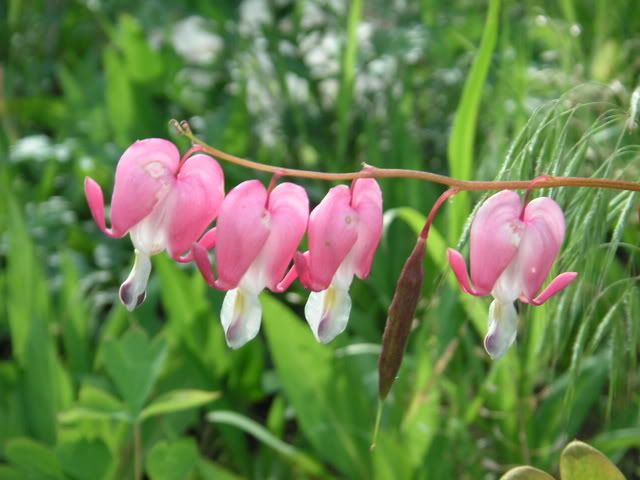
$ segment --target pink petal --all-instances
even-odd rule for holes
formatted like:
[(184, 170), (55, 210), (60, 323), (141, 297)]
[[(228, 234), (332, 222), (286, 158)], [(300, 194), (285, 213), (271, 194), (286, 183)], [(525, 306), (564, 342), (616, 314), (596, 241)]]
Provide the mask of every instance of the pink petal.
[(344, 185), (331, 188), (320, 204), (311, 212), (308, 230), (309, 250), (308, 277), (298, 270), (302, 282), (305, 287), (314, 291), (324, 290), (328, 287), (336, 271), (356, 242), (358, 234), (358, 214), (350, 207), (351, 193), (348, 187)]
[(216, 217), (224, 197), (224, 178), (222, 170), (217, 161), (207, 155), (195, 155), (186, 160), (178, 174), (174, 188), (171, 192), (170, 205), (168, 232), (168, 244), (169, 254), (175, 259), (183, 252), (189, 249), (194, 242), (200, 237), (205, 229)]
[(564, 240), (566, 229), (564, 215), (562, 210), (555, 200), (548, 197), (540, 197), (529, 202), (525, 208), (524, 215), (524, 219), (525, 223), (533, 220), (537, 218), (542, 218), (558, 244), (561, 245)]
[(523, 228), (522, 222), (519, 218), (521, 211), (521, 199), (515, 192), (505, 190), (497, 193), (485, 201), (478, 211), (473, 221), (470, 236), (470, 251), (471, 277), (476, 288), (480, 292), (490, 292), (500, 275), (516, 256), (521, 239)]
[(250, 180), (242, 183), (229, 192), (223, 202), (217, 222), (217, 236), (216, 259), (218, 274), (218, 287), (226, 289), (231, 289), (236, 287), (243, 276), (261, 251), (269, 235), (271, 222), (270, 215), (266, 208), (267, 192), (262, 183), (257, 180)]
[(310, 271), (310, 251), (303, 252), (305, 253), (297, 252), (294, 255), (294, 266), (292, 270), (290, 270), (282, 282), (281, 288), (283, 288), (291, 283), (298, 277), (303, 285), (307, 288), (313, 284)]
[(177, 148), (170, 141), (154, 138), (134, 142), (124, 153), (117, 165), (111, 205), (111, 221), (114, 231), (125, 233), (144, 218), (149, 215), (157, 203), (165, 197), (174, 185), (180, 157)]
[[(200, 247), (208, 251), (214, 248), (216, 243), (217, 232), (215, 227), (206, 232), (198, 242), (197, 242)], [(192, 250), (185, 255), (179, 257), (174, 259), (180, 263), (188, 263), (194, 260), (194, 255)]]
[(303, 188), (292, 183), (281, 183), (269, 195), (268, 207), (271, 229), (268, 239), (263, 247), (266, 264), (267, 287), (276, 292), (278, 283), (282, 280), (286, 270), (289, 265), (306, 230), (309, 216), (309, 204), (307, 194)]
[(562, 211), (555, 201), (549, 198), (537, 198), (527, 205), (524, 214), (524, 219), (526, 226), (517, 259), (523, 284), (523, 295), (528, 298), (534, 298), (549, 273), (558, 253), (564, 237), (565, 229), (564, 216)]
[(561, 291), (574, 281), (578, 274), (575, 272), (564, 272), (557, 276), (543, 291), (543, 292), (534, 299), (526, 298), (521, 298), (525, 303), (529, 303), (536, 306), (541, 305), (547, 301), (547, 300)]
[[(272, 291), (279, 293), (285, 292), (290, 286), (298, 277), (298, 273), (295, 265), (293, 265), (281, 280)], [(298, 254), (293, 254), (296, 255)]]
[(464, 258), (461, 253), (456, 250), (449, 248), (447, 250), (447, 254), (450, 265), (460, 285), (464, 292), (477, 296), (487, 295), (490, 291), (482, 290), (476, 290), (471, 284), (467, 271), (467, 267)]
[(91, 177), (85, 177), (84, 186), (85, 196), (94, 220), (103, 233), (111, 237), (116, 238), (122, 237), (127, 232), (120, 232), (106, 228), (104, 208), (104, 197), (101, 187)]
[(366, 278), (369, 274), (375, 253), (381, 238), (383, 226), (382, 201), (382, 193), (376, 179), (359, 179), (354, 181), (352, 188), (352, 197), (351, 204), (358, 214), (359, 219), (357, 232), (357, 240), (353, 248), (352, 253), (355, 264), (355, 271), (359, 278)]
[(210, 286), (215, 287), (215, 279), (213, 275), (211, 263), (208, 252), (205, 247), (197, 243), (192, 245), (191, 252), (195, 261), (197, 267), (200, 272), (205, 280)]

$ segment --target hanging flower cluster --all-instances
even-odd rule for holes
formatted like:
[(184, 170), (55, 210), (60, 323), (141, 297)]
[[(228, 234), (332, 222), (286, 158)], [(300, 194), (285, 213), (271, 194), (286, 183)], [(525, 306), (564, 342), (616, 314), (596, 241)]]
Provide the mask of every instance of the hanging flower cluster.
[[(195, 261), (206, 282), (213, 288), (226, 292), (220, 316), (228, 345), (237, 349), (255, 337), (260, 327), (262, 312), (259, 295), (265, 288), (277, 293), (284, 292), (297, 278), (310, 293), (305, 308), (305, 317), (316, 339), (323, 343), (331, 341), (346, 328), (351, 308), (349, 289), (354, 277), (367, 278), (382, 234), (383, 217), (381, 189), (374, 178), (363, 178), (332, 188), (310, 213), (308, 196), (302, 187), (288, 182), (266, 187), (257, 180), (244, 181), (225, 195), (223, 171), (216, 160), (194, 148), (181, 158), (175, 145), (164, 139), (147, 139), (136, 142), (125, 151), (117, 165), (111, 205), (111, 228), (106, 227), (103, 192), (92, 178), (85, 179), (85, 194), (94, 219), (101, 230), (110, 237), (120, 238), (129, 233), (135, 250), (134, 268), (120, 288), (120, 300), (131, 311), (143, 302), (151, 269), (150, 257), (166, 250), (172, 259), (181, 262)], [(565, 234), (564, 214), (555, 201), (543, 196), (523, 205), (518, 194), (505, 190), (490, 197), (480, 208), (472, 224), (470, 237), (471, 283), (462, 254), (451, 248), (448, 252), (449, 262), (464, 291), (479, 296), (491, 294), (494, 298), (489, 310), (489, 330), (485, 339), (485, 349), (494, 358), (502, 356), (515, 340), (518, 316), (514, 303), (517, 299), (533, 305), (540, 305), (570, 284), (577, 277), (575, 272), (563, 272), (538, 294), (557, 256)], [(406, 286), (420, 283), (406, 281), (401, 277), (388, 322), (394, 322), (393, 311), (404, 311), (405, 323), (413, 314), (415, 307), (399, 308), (404, 300), (398, 292), (407, 290)], [(308, 251), (297, 251), (306, 232)], [(410, 265), (403, 270), (405, 276), (417, 269)], [(426, 232), (419, 246), (421, 251), (426, 240)], [(215, 219), (216, 227), (204, 232)], [(414, 255), (416, 262), (422, 263), (421, 255)], [(436, 207), (427, 221), (430, 226)], [(438, 206), (451, 195), (445, 194)], [(214, 266), (209, 255), (212, 249)]]
[[(129, 233), (137, 256), (132, 271), (120, 288), (120, 300), (131, 311), (143, 302), (151, 269), (150, 257), (165, 250), (178, 262), (195, 261), (206, 282), (215, 289), (227, 291), (220, 316), (228, 345), (237, 349), (257, 335), (261, 321), (261, 307), (258, 296), (265, 287), (276, 293), (285, 291), (297, 277), (311, 291), (305, 310), (307, 320), (318, 340), (326, 343), (345, 330), (351, 307), (348, 290), (354, 276), (367, 278), (382, 232), (382, 193), (375, 179), (357, 179), (348, 187), (343, 185), (333, 188), (309, 215), (309, 201), (304, 188), (286, 181), (268, 190), (257, 180), (244, 181), (224, 196), (224, 177), (219, 164), (211, 157), (201, 154), (181, 158), (175, 145), (163, 139), (146, 139), (135, 143), (127, 149), (118, 162), (111, 204), (111, 228), (106, 228), (103, 192), (92, 178), (85, 179), (85, 194), (94, 219), (103, 232), (112, 238), (120, 238)], [(302, 253), (296, 251), (306, 231), (308, 236), (309, 251)], [(217, 278), (213, 274), (208, 251), (214, 249)], [(216, 227), (205, 233), (205, 229), (217, 218)], [(294, 265), (287, 271), (295, 257)]]

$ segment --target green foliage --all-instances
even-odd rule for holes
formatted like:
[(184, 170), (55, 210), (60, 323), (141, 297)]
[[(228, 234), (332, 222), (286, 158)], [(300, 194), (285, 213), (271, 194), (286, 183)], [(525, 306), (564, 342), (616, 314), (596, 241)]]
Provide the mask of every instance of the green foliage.
[[(589, 445), (579, 441), (574, 441), (565, 447), (561, 455), (560, 464), (560, 478), (563, 480), (625, 480), (625, 478), (617, 467), (599, 451)], [(525, 466), (512, 469), (502, 476), (500, 480), (551, 480), (554, 478), (544, 472), (533, 467)]]
[[(363, 162), (379, 167), (413, 168), (473, 179), (529, 179), (541, 174), (640, 179), (639, 131), (630, 129), (630, 98), (640, 79), (640, 18), (635, 0), (576, 2), (451, 1), (389, 2), (278, 1), (104, 2), (29, 3), (10, 0), (0, 16), (0, 144), (0, 479), (132, 479), (136, 462), (150, 479), (324, 478), (497, 479), (513, 465), (530, 464), (555, 474), (570, 464), (559, 460), (558, 448), (574, 438), (584, 439), (606, 454), (630, 479), (639, 474), (635, 456), (640, 443), (638, 376), (640, 237), (637, 193), (568, 188), (533, 193), (555, 197), (566, 213), (568, 234), (554, 272), (577, 270), (578, 281), (542, 307), (521, 306), (517, 344), (500, 362), (491, 362), (482, 350), (489, 301), (463, 294), (446, 264), (446, 247), (466, 247), (473, 211), (483, 194), (456, 196), (436, 219), (427, 244), (425, 278), (404, 361), (384, 406), (376, 449), (370, 450), (377, 398), (376, 364), (386, 316), (398, 275), (440, 187), (414, 180), (384, 179), (385, 231), (370, 277), (351, 286), (353, 309), (348, 329), (331, 345), (317, 345), (302, 318), (307, 293), (296, 283), (286, 295), (263, 294), (263, 335), (236, 352), (227, 349), (218, 316), (224, 293), (209, 290), (192, 265), (178, 266), (165, 255), (156, 255), (146, 303), (131, 314), (117, 303), (117, 290), (131, 264), (131, 242), (104, 238), (91, 219), (82, 190), (85, 174), (96, 179), (110, 198), (115, 165), (124, 148), (140, 137), (171, 137), (184, 151), (188, 145), (166, 126), (169, 118), (188, 119), (198, 135), (222, 150), (274, 165), (330, 171), (357, 170)], [(224, 164), (227, 191), (241, 181), (263, 175)], [(303, 180), (314, 206), (330, 185)]]

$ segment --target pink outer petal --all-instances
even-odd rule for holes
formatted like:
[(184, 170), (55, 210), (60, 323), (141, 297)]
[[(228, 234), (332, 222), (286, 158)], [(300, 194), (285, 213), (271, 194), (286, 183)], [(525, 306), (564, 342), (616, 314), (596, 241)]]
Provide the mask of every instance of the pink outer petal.
[(564, 238), (565, 229), (564, 216), (562, 211), (555, 201), (549, 198), (543, 197), (534, 200), (525, 207), (524, 218), (526, 226), (517, 259), (522, 278), (523, 287), (523, 295), (528, 298), (534, 298), (549, 273), (558, 253)]
[(564, 272), (556, 277), (543, 291), (543, 292), (534, 299), (532, 299), (525, 297), (520, 297), (523, 302), (538, 306), (544, 304), (547, 300), (561, 291), (574, 281), (577, 276), (577, 272)]
[[(208, 251), (214, 248), (216, 243), (217, 232), (215, 227), (205, 233), (199, 241), (197, 242), (200, 247)], [(192, 250), (186, 254), (175, 259), (178, 263), (188, 263), (194, 260), (194, 254)]]
[(369, 274), (375, 253), (381, 238), (383, 226), (383, 202), (381, 189), (375, 179), (359, 179), (354, 181), (352, 188), (352, 198), (351, 205), (359, 215), (357, 240), (353, 248), (352, 253), (355, 264), (355, 272), (359, 278), (366, 278)]
[(282, 280), (286, 270), (289, 265), (306, 230), (309, 216), (309, 204), (307, 194), (303, 188), (292, 183), (281, 183), (270, 194), (268, 204), (268, 210), (270, 214), (271, 231), (269, 237), (264, 246), (266, 265), (266, 278), (268, 288), (273, 291), (277, 290), (278, 283)]
[[(290, 286), (298, 277), (298, 273), (296, 268), (294, 264), (289, 270), (281, 280), (272, 291), (277, 293), (281, 293), (287, 290)], [(293, 255), (299, 255), (297, 253)]]
[(452, 269), (463, 291), (472, 295), (479, 296), (487, 295), (491, 290), (477, 290), (472, 286), (468, 276), (466, 264), (464, 258), (461, 253), (453, 249), (449, 248), (447, 252), (448, 259)]
[(154, 138), (138, 141), (130, 146), (121, 157), (116, 168), (115, 183), (112, 197), (111, 216), (113, 230), (121, 233), (125, 233), (144, 218), (149, 215), (157, 203), (165, 197), (174, 185), (180, 157), (177, 148), (170, 141)]
[[(344, 185), (331, 188), (320, 204), (311, 213), (308, 226), (309, 260), (307, 266), (298, 268), (298, 260), (300, 256), (296, 255), (296, 266), (301, 281), (305, 287), (313, 291), (320, 291), (328, 288), (335, 273), (357, 240), (358, 214), (350, 207), (351, 193), (348, 187)], [(308, 268), (310, 275), (303, 275), (301, 269)]]
[(217, 161), (207, 155), (196, 155), (186, 160), (179, 172), (176, 180), (175, 187), (170, 193), (171, 197), (167, 200), (170, 204), (168, 232), (168, 248), (170, 256), (177, 259), (181, 253), (189, 249), (194, 242), (200, 237), (205, 229), (216, 217), (224, 197), (224, 178), (222, 170)]
[(120, 232), (113, 229), (108, 229), (106, 226), (104, 208), (104, 197), (101, 187), (91, 177), (85, 177), (84, 186), (85, 195), (92, 215), (99, 228), (107, 235), (114, 238), (120, 238), (127, 232)]
[(521, 201), (519, 195), (514, 192), (503, 190), (488, 198), (479, 209), (473, 221), (470, 236), (470, 257), (471, 277), (477, 290), (489, 293), (502, 273), (516, 256), (520, 242), (523, 229), (523, 224), (519, 218), (521, 211)]
[(235, 288), (245, 273), (259, 254), (268, 238), (270, 230), (270, 215), (266, 208), (267, 192), (262, 183), (257, 180), (250, 180), (242, 183), (229, 192), (223, 202), (217, 223), (217, 236), (216, 259), (218, 274), (218, 284), (220, 288), (229, 289)]
[(196, 243), (192, 245), (191, 252), (195, 261), (197, 267), (200, 272), (205, 280), (211, 287), (215, 287), (215, 280), (212, 271), (211, 264), (208, 253), (205, 247)]

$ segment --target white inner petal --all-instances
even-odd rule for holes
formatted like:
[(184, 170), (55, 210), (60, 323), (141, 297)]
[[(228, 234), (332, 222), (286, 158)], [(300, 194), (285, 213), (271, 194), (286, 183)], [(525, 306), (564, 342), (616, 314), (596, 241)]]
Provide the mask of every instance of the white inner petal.
[(247, 291), (241, 287), (228, 291), (224, 299), (221, 314), (221, 321), (225, 334), (227, 343), (229, 347), (236, 349), (242, 346), (256, 336), (260, 328), (262, 312), (258, 294), (253, 292)]
[(348, 321), (351, 308), (351, 300), (348, 292), (348, 288), (342, 288), (335, 284), (331, 284), (329, 288), (323, 291), (317, 292), (311, 292), (305, 307), (305, 317), (315, 337), (319, 342), (328, 343), (345, 330)]
[(119, 294), (122, 302), (129, 311), (133, 310), (144, 301), (146, 294), (146, 289), (152, 266), (151, 264), (150, 257), (146, 254), (136, 250), (134, 265), (129, 275), (120, 288)]
[(488, 332), (484, 340), (485, 348), (490, 356), (494, 359), (500, 358), (514, 342), (517, 334), (518, 319), (518, 315), (513, 302), (504, 303), (496, 299), (491, 303), (489, 311), (489, 325)]
[(503, 272), (497, 280), (491, 293), (494, 298), (505, 304), (514, 302), (519, 297), (522, 290), (522, 284), (520, 268), (520, 262), (518, 262), (518, 255)]
[(167, 221), (169, 220), (168, 215), (171, 197), (168, 196), (158, 202), (150, 214), (133, 227), (131, 228), (130, 233), (131, 239), (133, 244), (136, 249), (148, 255), (154, 255), (161, 252), (167, 248), (168, 244), (167, 232), (168, 228)]

